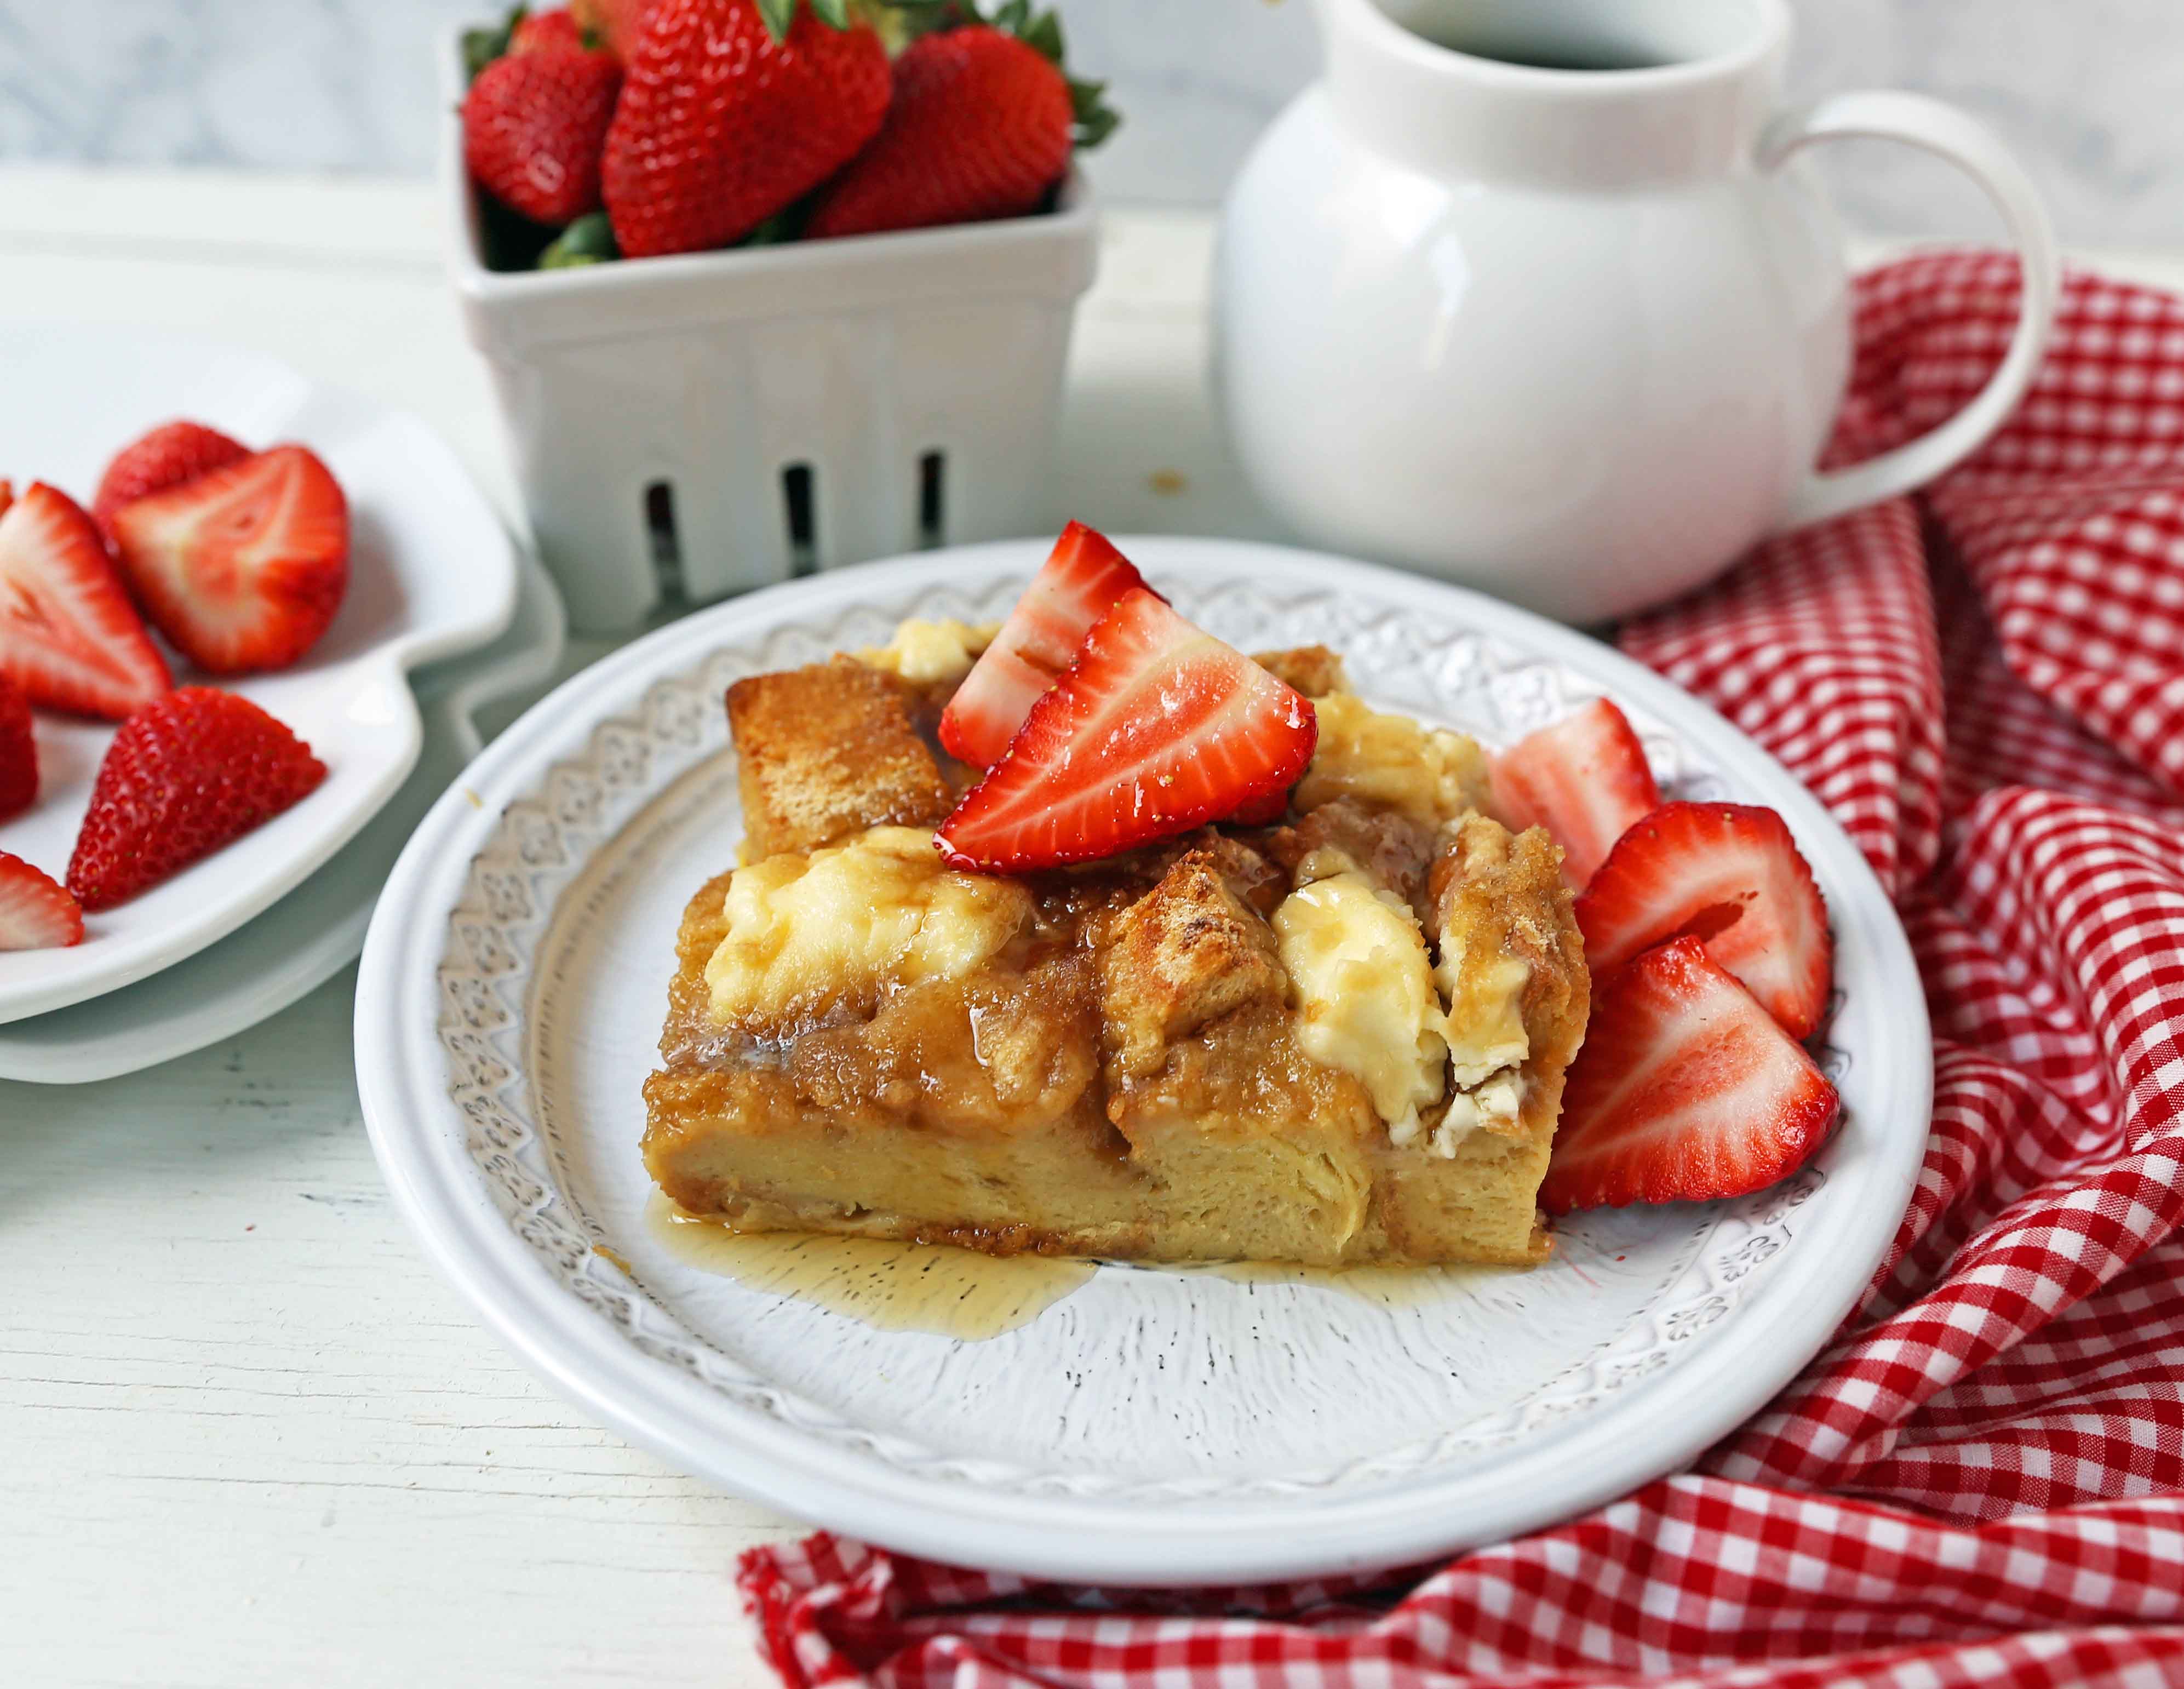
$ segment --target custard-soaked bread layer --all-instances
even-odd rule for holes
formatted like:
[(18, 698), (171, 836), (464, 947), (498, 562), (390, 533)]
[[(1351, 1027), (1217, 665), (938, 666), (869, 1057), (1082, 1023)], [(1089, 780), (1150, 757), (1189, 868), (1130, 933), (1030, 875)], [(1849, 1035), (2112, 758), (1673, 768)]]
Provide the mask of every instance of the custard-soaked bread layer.
[[(905, 836), (876, 822), (932, 825), (907, 771), (933, 760), (906, 708), (895, 714), (838, 660), (747, 691), (734, 719), (756, 837), (777, 856), (733, 898), (724, 874), (690, 900), (680, 932), (660, 1070), (647, 1080), (646, 1158), (657, 1182), (682, 1207), (751, 1229), (799, 1229), (961, 1244), (981, 1249), (1176, 1260), (1536, 1262), (1547, 1250), (1533, 1206), (1586, 1009), (1588, 979), (1554, 845), (1470, 811), (1435, 825), (1431, 812), (1468, 753), (1441, 735), (1423, 785), (1360, 771), (1353, 733), (1327, 801), (1273, 829), (1210, 830), (1091, 867), (1008, 880), (968, 901), (898, 883), (915, 857)], [(1440, 936), (1435, 978), (1450, 1013), (1419, 1034), (1419, 1051), (1449, 1053), (1444, 1089), (1399, 1144), (1374, 1101), (1372, 1061), (1323, 1036), (1309, 1055), (1300, 1035), (1316, 989), (1340, 995), (1343, 980), (1299, 981), (1283, 967), (1273, 916), (1303, 889), (1343, 876), (1384, 893), (1379, 922)], [(794, 918), (807, 905), (821, 912), (828, 989), (815, 989)], [(1282, 668), (1321, 689), (1342, 684), (1338, 661), (1312, 649), (1280, 655)], [(859, 973), (892, 956), (905, 962), (877, 982)], [(1402, 732), (1367, 722), (1369, 738), (1397, 744)], [(860, 901), (855, 873), (885, 889)]]

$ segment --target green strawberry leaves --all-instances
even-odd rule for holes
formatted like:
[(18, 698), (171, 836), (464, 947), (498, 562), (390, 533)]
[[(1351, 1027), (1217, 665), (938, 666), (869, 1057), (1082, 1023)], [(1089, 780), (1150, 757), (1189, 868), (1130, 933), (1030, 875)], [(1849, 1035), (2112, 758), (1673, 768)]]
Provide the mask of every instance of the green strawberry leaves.
[[(792, 27), (800, 0), (755, 0), (769, 33), (777, 42), (786, 40)], [(808, 0), (813, 13), (824, 24), (837, 30), (847, 30), (851, 25), (849, 0)]]
[(528, 6), (520, 3), (514, 6), (499, 24), (465, 30), (461, 36), (461, 47), (467, 79), (473, 81), (486, 66), (508, 52), (513, 33), (528, 14)]
[(617, 259), (621, 255), (607, 212), (590, 212), (570, 223), (538, 257), (538, 268), (546, 270), (581, 267)]

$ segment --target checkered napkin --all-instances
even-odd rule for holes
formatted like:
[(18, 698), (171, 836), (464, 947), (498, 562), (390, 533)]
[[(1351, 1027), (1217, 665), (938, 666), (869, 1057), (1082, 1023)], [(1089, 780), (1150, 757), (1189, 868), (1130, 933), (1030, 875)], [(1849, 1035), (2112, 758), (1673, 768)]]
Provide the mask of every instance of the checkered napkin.
[[(2184, 1684), (2184, 300), (2077, 273), (2069, 279), (2054, 353), (2012, 426), (1936, 488), (1765, 545), (1713, 588), (1624, 627), (1622, 647), (1713, 704), (1783, 761), (1832, 808), (1899, 902), (1931, 1000), (1937, 1086), (1931, 1137), (1913, 1207), (1857, 1311), (1798, 1380), (1695, 1467), (1557, 1528), (1389, 1580), (1173, 1595), (1074, 1590), (945, 1569), (822, 1536), (747, 1555), (738, 1580), (771, 1664), (791, 1686), (864, 1678), (894, 1686), (1205, 1685), (1229, 1689), (1346, 1689), (1409, 1684)], [(2017, 309), (2014, 260), (1968, 252), (1914, 258), (1862, 279), (1857, 374), (1835, 452), (1852, 460), (1930, 428), (1970, 399), (2004, 351)]]

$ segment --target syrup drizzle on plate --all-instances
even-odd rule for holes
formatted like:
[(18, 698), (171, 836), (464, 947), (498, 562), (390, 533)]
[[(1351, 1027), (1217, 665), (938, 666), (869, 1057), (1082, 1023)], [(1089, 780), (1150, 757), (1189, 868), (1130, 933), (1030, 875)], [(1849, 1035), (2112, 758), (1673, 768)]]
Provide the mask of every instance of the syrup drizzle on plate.
[[(739, 1233), (716, 1221), (687, 1214), (656, 1192), (646, 1207), (646, 1227), (683, 1264), (733, 1280), (748, 1290), (801, 1300), (879, 1329), (921, 1332), (978, 1342), (1020, 1329), (1090, 1281), (1102, 1263), (1095, 1261), (1026, 1255), (994, 1257), (954, 1246), (800, 1233)], [(1115, 1263), (1133, 1271), (1208, 1276), (1251, 1285), (1294, 1285), (1348, 1296), (1384, 1309), (1412, 1308), (1462, 1293), (1496, 1268), (1463, 1266), (1365, 1266), (1337, 1269), (1287, 1263), (1239, 1263), (1195, 1264)]]
[(1095, 1262), (1027, 1255), (993, 1257), (949, 1246), (797, 1233), (738, 1233), (718, 1222), (688, 1215), (655, 1193), (645, 1212), (651, 1233), (686, 1264), (733, 1280), (749, 1290), (800, 1299), (883, 1330), (926, 1332), (972, 1342), (991, 1339), (1023, 1326), (1089, 1282), (1099, 1268)]

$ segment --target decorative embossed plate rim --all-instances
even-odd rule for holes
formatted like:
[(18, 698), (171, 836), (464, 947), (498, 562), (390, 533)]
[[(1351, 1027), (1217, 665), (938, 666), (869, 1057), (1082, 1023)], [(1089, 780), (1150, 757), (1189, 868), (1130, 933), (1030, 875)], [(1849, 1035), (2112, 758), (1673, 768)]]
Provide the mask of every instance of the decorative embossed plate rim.
[(1304, 607), (1373, 684), (1439, 658), (1435, 697), (1476, 696), (1481, 711), (1513, 733), (1598, 691), (1630, 709), (1662, 772), (1685, 794), (1747, 797), (1781, 809), (1827, 889), (1838, 941), (1839, 990), (1828, 1056), (1851, 1100), (1845, 1128), (1806, 1174), (1746, 1202), (1678, 1211), (1700, 1218), (1690, 1263), (1638, 1324), (1505, 1410), (1418, 1444), (1326, 1469), (1141, 1482), (944, 1456), (867, 1430), (748, 1371), (685, 1329), (592, 1248), (596, 1238), (557, 1188), (556, 1159), (530, 1121), (526, 1028), (534, 960), (563, 893), (627, 820), (719, 747), (718, 687), (737, 672), (879, 636), (897, 615), (997, 608), (1039, 561), (1044, 545), (1015, 541), (849, 570), (754, 594), (662, 630), (570, 681), (511, 727), (426, 818), (390, 880), (367, 942), (357, 1000), (357, 1056), (365, 1116), (388, 1183), (437, 1263), (499, 1333), (566, 1395), (671, 1462), (830, 1527), (938, 1558), (1107, 1583), (1224, 1582), (1305, 1575), (1410, 1561), (1516, 1533), (1596, 1503), (1685, 1462), (1758, 1408), (1820, 1346), (1875, 1269), (1914, 1187), (1930, 1104), (1930, 1045), (1916, 969), (1888, 900), (1847, 836), (1781, 767), (1702, 705), (1596, 642), (1507, 605), (1439, 583), (1313, 554), (1220, 541), (1134, 538), (1124, 548), (1189, 609), (1243, 594)]

